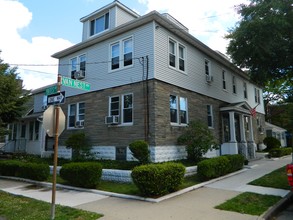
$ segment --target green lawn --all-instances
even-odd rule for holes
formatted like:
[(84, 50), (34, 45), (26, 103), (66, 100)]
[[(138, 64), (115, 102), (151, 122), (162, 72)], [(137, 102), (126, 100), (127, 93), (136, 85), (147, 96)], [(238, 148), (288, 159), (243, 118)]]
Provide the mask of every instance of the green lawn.
[(249, 184), (259, 186), (276, 188), (288, 190), (290, 190), (290, 187), (288, 181), (286, 170), (286, 166), (283, 167), (272, 172), (264, 176), (249, 183)]
[[(0, 191), (0, 217), (4, 217), (9, 220), (49, 220), (51, 216), (51, 204), (41, 201), (24, 197), (22, 196), (18, 196), (12, 195), (2, 191)], [(95, 213), (85, 211), (68, 207), (57, 205), (55, 207), (55, 220), (95, 220), (103, 216), (102, 215)]]
[[(215, 208), (223, 210), (232, 211), (246, 214), (255, 215), (260, 215), (266, 211), (270, 207), (277, 203), (282, 197), (267, 195), (262, 195), (254, 193), (250, 193), (246, 192), (239, 195), (216, 207)], [(264, 176), (249, 183), (249, 184), (259, 186), (277, 188), (281, 189), (290, 190), (289, 184), (287, 178), (286, 170), (286, 166), (276, 170)]]
[(277, 203), (281, 198), (282, 197), (267, 195), (262, 195), (254, 193), (246, 192), (245, 192), (229, 200), (222, 204), (215, 207), (215, 208), (223, 210), (230, 211), (238, 212), (244, 214), (254, 215), (258, 215), (258, 216), (265, 212), (267, 209)]

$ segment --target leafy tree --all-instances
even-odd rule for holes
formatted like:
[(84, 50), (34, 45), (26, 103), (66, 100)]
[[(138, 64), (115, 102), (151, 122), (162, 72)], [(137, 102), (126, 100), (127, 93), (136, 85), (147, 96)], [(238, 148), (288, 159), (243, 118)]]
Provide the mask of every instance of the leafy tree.
[(0, 136), (7, 134), (7, 124), (14, 122), (17, 118), (21, 116), (26, 107), (25, 104), (29, 98), (28, 94), (24, 94), (23, 91), (24, 91), (21, 84), (21, 81), (16, 72), (18, 68), (10, 68), (9, 64), (5, 63), (0, 58)]
[[(238, 6), (238, 12), (241, 16), (241, 20), (235, 27), (230, 30), (226, 38), (230, 40), (227, 50), (227, 52), (231, 57), (234, 63), (240, 67), (248, 69), (251, 79), (263, 86), (268, 86), (265, 90), (281, 96), (288, 100), (292, 100), (293, 76), (293, 0), (251, 0), (249, 5), (242, 4)], [(281, 89), (276, 92), (276, 87)], [(275, 88), (272, 92), (270, 88)]]
[(214, 149), (218, 147), (217, 143), (212, 133), (207, 126), (200, 121), (193, 121), (191, 122), (190, 122), (184, 133), (177, 140), (179, 144), (183, 144), (186, 145), (187, 155), (188, 153), (188, 159), (197, 162), (202, 158), (204, 154), (208, 152), (208, 150)]

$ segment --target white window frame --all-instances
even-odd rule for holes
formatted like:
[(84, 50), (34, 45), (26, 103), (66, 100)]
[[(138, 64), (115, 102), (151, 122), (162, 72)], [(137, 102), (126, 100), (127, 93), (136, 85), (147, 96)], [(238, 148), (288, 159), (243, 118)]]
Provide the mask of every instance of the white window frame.
[[(170, 94), (169, 98), (169, 102), (170, 120), (170, 124), (173, 125), (178, 125), (187, 126), (188, 124), (188, 101), (186, 97), (182, 97), (171, 94)], [(172, 119), (171, 115), (171, 111), (172, 109), (176, 110), (176, 122), (172, 122), (171, 119)], [(171, 99), (171, 95), (173, 98), (174, 96), (176, 101), (175, 106), (175, 108), (171, 108), (171, 102), (170, 104)], [(182, 122), (181, 117), (182, 111), (185, 111), (186, 117), (186, 122)], [(182, 109), (181, 104), (181, 100), (184, 99), (185, 101), (185, 108), (187, 109)]]
[[(85, 102), (79, 102), (77, 103), (72, 103), (68, 104), (68, 108), (67, 121), (67, 128), (70, 129), (83, 129), (84, 127), (85, 126), (81, 127), (76, 127), (75, 125), (77, 121), (85, 121), (85, 106)], [(72, 126), (70, 126), (70, 117), (73, 116), (74, 116), (74, 125)], [(74, 115), (71, 115), (70, 112), (72, 111), (70, 111), (73, 105), (75, 105), (75, 111)], [(84, 113), (80, 113), (81, 108), (80, 107), (81, 103), (82, 104), (84, 105)]]
[(205, 58), (204, 61), (204, 71), (206, 76), (211, 76), (211, 61), (210, 60)]
[(226, 74), (226, 70), (223, 69), (222, 72), (222, 86), (223, 90), (225, 90), (226, 92), (227, 88)]
[[(111, 13), (107, 12), (106, 13), (94, 19), (89, 22), (89, 35), (90, 37), (95, 35), (98, 34), (99, 34), (107, 30), (109, 30), (110, 22), (110, 14)], [(104, 16), (104, 19), (103, 30), (102, 30), (98, 32), (97, 32), (96, 28), (96, 24), (97, 20), (102, 19)], [(108, 15), (108, 20), (107, 17), (107, 13)], [(105, 23), (108, 22), (107, 24)]]
[[(73, 57), (69, 60), (70, 64), (70, 70), (69, 77), (72, 78), (73, 78), (75, 72), (81, 70), (86, 71), (86, 57), (87, 57), (85, 53), (83, 54), (81, 54), (77, 56)], [(74, 64), (73, 65), (73, 60), (76, 60), (76, 63)]]
[(243, 82), (243, 91), (244, 99), (248, 99), (247, 85), (247, 83), (245, 82)]
[[(211, 105), (207, 105), (207, 123), (209, 128), (214, 128), (214, 119), (213, 106)], [(209, 120), (211, 123), (212, 124), (209, 124)]]
[(260, 103), (260, 89), (259, 89), (255, 87), (254, 91), (255, 95), (254, 93), (255, 99), (255, 103), (261, 104)]
[[(128, 36), (130, 37), (127, 37), (117, 41), (111, 43), (109, 47), (110, 60), (109, 65), (109, 72), (112, 72), (123, 69), (133, 67), (134, 63), (134, 40), (133, 36)], [(118, 46), (118, 67), (113, 69), (112, 66), (112, 62), (113, 58), (117, 58), (117, 55), (113, 56), (113, 52), (112, 48), (115, 46)], [(128, 54), (131, 53), (131, 63), (126, 65), (125, 62), (126, 60), (124, 59), (126, 54)], [(131, 40), (131, 42), (130, 47), (128, 47), (126, 48), (129, 50), (125, 51), (126, 47), (125, 48), (125, 43)]]
[[(183, 73), (186, 73), (186, 54), (187, 54), (185, 45), (169, 37), (168, 46), (168, 66), (173, 69), (177, 70)], [(172, 66), (170, 62), (171, 60), (171, 56), (174, 57), (174, 66)], [(171, 43), (172, 43), (174, 47), (174, 51), (171, 50), (170, 42)], [(183, 62), (183, 69), (181, 69), (181, 67), (180, 63)], [(182, 50), (182, 55), (181, 52), (181, 48)]]
[[(134, 101), (134, 97), (133, 93), (128, 93), (124, 94), (111, 96), (109, 97), (108, 116), (112, 116), (116, 115), (119, 116), (120, 120), (120, 125), (124, 126), (127, 125), (133, 125), (133, 121), (134, 117), (133, 118), (134, 110), (133, 112)], [(131, 112), (132, 116), (131, 122), (125, 122), (124, 118), (125, 112), (124, 114), (124, 110), (128, 110), (126, 109), (131, 109), (132, 113)], [(112, 114), (113, 108), (112, 110), (112, 106), (111, 104), (115, 102), (112, 102), (113, 97), (114, 98), (118, 98), (118, 109), (114, 109), (116, 111), (118, 111), (118, 114)], [(132, 102), (131, 107), (125, 108), (124, 103), (125, 97), (129, 95), (133, 96), (132, 97)]]
[(232, 90), (233, 94), (237, 94), (237, 80), (235, 75), (232, 75)]

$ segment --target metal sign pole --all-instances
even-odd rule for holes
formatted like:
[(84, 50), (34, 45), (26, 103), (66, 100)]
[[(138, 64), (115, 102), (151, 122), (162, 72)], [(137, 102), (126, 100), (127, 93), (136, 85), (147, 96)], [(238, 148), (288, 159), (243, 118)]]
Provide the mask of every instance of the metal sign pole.
[[(55, 135), (54, 150), (54, 160), (53, 171), (52, 190), (52, 195), (51, 214), (51, 220), (54, 220), (55, 218), (55, 208), (56, 190), (56, 181), (57, 169), (58, 151), (58, 141), (59, 137), (58, 133), (59, 121), (59, 115), (60, 107), (61, 106), (57, 105), (55, 107), (55, 123), (54, 130)], [(59, 93), (61, 89), (61, 75), (58, 74), (57, 85), (57, 92)]]

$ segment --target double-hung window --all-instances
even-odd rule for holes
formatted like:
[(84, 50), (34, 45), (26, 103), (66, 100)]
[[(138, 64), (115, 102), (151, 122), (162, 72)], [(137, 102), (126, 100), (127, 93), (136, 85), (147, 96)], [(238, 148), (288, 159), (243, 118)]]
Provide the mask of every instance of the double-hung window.
[(133, 63), (133, 41), (132, 37), (131, 37), (124, 39), (114, 43), (110, 45), (111, 61), (111, 65), (110, 69), (113, 70), (119, 69), (124, 67), (131, 66)]
[(245, 82), (243, 82), (243, 86), (244, 98), (247, 99), (248, 98), (247, 93), (247, 83)]
[(205, 72), (206, 76), (210, 76), (211, 75), (210, 68), (210, 61), (207, 59), (205, 59), (204, 63), (205, 61)]
[(80, 103), (69, 104), (68, 107), (68, 128), (83, 127), (84, 127), (85, 111), (85, 104), (84, 102), (80, 102)]
[(255, 103), (261, 104), (260, 103), (260, 90), (256, 88), (255, 89)]
[(226, 71), (224, 70), (222, 70), (222, 87), (225, 91), (227, 89), (226, 86)]
[(71, 59), (70, 58), (71, 72), (71, 78), (76, 78), (76, 75), (75, 75), (77, 71), (83, 71), (83, 76), (85, 76), (86, 66), (86, 56), (87, 55), (83, 54), (82, 55), (75, 57)]
[(186, 62), (186, 48), (181, 44), (175, 41), (176, 40), (169, 39), (169, 66), (173, 68), (175, 68), (181, 71), (185, 72), (186, 66), (185, 68)]
[(232, 76), (232, 85), (233, 93), (236, 94), (237, 93), (236, 84), (236, 77), (234, 76)]
[(122, 124), (129, 124), (133, 123), (133, 94), (126, 94), (119, 96), (115, 96), (109, 97), (109, 116), (119, 116)]
[(213, 122), (213, 110), (212, 105), (207, 105), (207, 117), (208, 127), (213, 128), (214, 127)]
[(95, 19), (90, 22), (90, 36), (100, 33), (108, 29), (109, 29), (109, 13), (107, 13)]
[(174, 124), (186, 124), (188, 123), (187, 112), (187, 99), (183, 97), (179, 97), (174, 95), (170, 95), (170, 101), (169, 99), (170, 109), (170, 122)]

